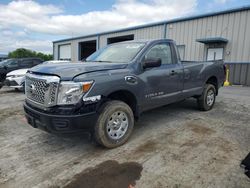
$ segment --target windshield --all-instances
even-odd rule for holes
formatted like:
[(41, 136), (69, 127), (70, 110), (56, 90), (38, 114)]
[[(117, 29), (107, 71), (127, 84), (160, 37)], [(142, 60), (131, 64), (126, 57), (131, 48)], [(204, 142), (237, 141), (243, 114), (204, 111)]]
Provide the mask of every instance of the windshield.
[(118, 44), (114, 44), (106, 47), (102, 49), (97, 51), (87, 58), (86, 61), (105, 62), (109, 62), (122, 63), (131, 61), (143, 47), (144, 47), (145, 43), (122, 43)]
[(6, 66), (13, 60), (10, 59), (8, 59), (0, 62), (0, 66)]

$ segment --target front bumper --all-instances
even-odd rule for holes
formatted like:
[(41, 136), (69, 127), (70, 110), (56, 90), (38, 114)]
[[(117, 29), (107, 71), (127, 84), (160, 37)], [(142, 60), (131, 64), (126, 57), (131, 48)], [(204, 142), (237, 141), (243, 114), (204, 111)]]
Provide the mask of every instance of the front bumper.
[(20, 89), (23, 88), (23, 82), (24, 84), (23, 78), (6, 78), (5, 82), (4, 80), (4, 85), (14, 88)]
[(52, 114), (44, 112), (38, 110), (33, 108), (25, 102), (24, 105), (25, 116), (27, 120), (27, 121), (32, 127), (41, 129), (48, 132), (55, 133), (68, 133), (81, 132), (91, 131), (93, 128), (97, 118), (97, 113), (93, 111), (94, 112), (91, 112), (80, 114), (65, 115), (61, 114)]
[(24, 81), (24, 77), (18, 77), (14, 78), (10, 77), (7, 77), (4, 82), (4, 84), (10, 87), (18, 88), (22, 88), (23, 86)]

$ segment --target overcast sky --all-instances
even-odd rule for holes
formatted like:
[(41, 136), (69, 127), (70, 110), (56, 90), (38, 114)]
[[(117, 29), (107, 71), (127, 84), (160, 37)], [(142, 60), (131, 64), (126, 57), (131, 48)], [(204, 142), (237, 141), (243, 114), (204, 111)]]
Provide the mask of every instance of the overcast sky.
[(21, 47), (30, 49), (46, 53), (52, 53), (52, 41), (60, 39), (112, 30), (122, 28), (180, 17), (200, 14), (250, 5), (249, 0), (139, 0), (52, 0), (39, 0), (35, 1), (29, 0), (12, 1), (0, 0), (0, 54), (6, 54), (11, 51)]

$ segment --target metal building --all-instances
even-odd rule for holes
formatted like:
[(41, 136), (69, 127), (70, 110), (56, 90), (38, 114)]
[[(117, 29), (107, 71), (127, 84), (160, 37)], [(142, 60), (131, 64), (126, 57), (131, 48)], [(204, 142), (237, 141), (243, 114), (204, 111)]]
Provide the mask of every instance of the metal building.
[(244, 7), (196, 16), (175, 19), (161, 22), (123, 29), (78, 37), (55, 41), (53, 43), (53, 49), (54, 59), (70, 59), (74, 61), (82, 60), (98, 49), (112, 43), (128, 40), (169, 38), (175, 40), (177, 44), (182, 60), (205, 60), (224, 59), (230, 70), (230, 77), (229, 81), (233, 84), (250, 85), (250, 6)]

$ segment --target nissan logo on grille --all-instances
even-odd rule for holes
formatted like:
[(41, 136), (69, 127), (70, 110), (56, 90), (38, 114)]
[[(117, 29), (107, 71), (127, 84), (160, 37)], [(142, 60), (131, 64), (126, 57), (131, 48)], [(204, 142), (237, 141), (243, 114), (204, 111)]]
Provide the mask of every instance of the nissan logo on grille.
[(30, 91), (32, 94), (34, 90), (35, 92), (35, 88), (36, 89), (34, 84), (31, 84), (30, 87)]

